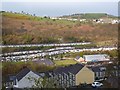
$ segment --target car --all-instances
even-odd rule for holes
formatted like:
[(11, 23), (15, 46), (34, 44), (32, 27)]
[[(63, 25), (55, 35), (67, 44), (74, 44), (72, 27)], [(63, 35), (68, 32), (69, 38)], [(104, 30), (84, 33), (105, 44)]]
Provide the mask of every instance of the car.
[(107, 63), (109, 63), (110, 64), (114, 62), (111, 61)]
[(93, 82), (92, 85), (92, 87), (98, 87), (103, 86), (103, 84), (99, 82)]

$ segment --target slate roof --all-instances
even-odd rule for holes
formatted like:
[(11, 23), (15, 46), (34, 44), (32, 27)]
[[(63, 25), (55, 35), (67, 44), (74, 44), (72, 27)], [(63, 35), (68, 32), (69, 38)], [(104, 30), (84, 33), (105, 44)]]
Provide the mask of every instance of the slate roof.
[[(15, 80), (16, 79), (19, 81), (32, 70), (28, 69), (30, 68), (25, 67), (27, 68), (22, 69), (16, 76), (14, 75), (8, 75), (5, 80), (7, 82), (11, 82)], [(40, 73), (36, 72), (34, 72), (32, 71), (34, 73), (42, 77)]]
[(18, 81), (22, 79), (26, 74), (27, 76), (27, 72), (28, 74), (31, 70), (27, 68), (25, 68), (19, 72), (16, 76), (16, 77)]
[(63, 70), (64, 67), (60, 67), (54, 70), (52, 71), (56, 74), (62, 74)]
[(43, 78), (44, 77), (48, 77), (48, 78), (54, 75), (53, 71), (50, 70), (45, 72), (40, 72), (39, 75)]
[(76, 56), (78, 57), (74, 58), (78, 60), (80, 57), (81, 56)]
[(76, 74), (85, 66), (81, 64), (76, 64), (72, 66), (69, 70), (71, 73)]
[(45, 76), (47, 77), (51, 77), (50, 73), (52, 72), (49, 71), (47, 72), (45, 72)]
[(42, 75), (38, 72), (31, 71), (37, 75), (42, 77)]
[(109, 60), (109, 58), (107, 54), (97, 54), (93, 55), (83, 55), (83, 58), (87, 61), (98, 61)]
[(89, 69), (90, 69), (94, 72), (99, 72), (107, 70), (106, 69), (106, 67), (102, 66), (92, 66), (94, 67), (89, 67)]
[(68, 74), (69, 72), (75, 74), (76, 74), (85, 66), (81, 64), (74, 64), (76, 65), (72, 65), (64, 67), (60, 67), (54, 70), (53, 72), (56, 74), (60, 74), (64, 73)]
[(40, 59), (37, 59), (33, 62), (37, 63), (44, 64), (49, 66), (54, 64), (51, 60), (44, 58)]

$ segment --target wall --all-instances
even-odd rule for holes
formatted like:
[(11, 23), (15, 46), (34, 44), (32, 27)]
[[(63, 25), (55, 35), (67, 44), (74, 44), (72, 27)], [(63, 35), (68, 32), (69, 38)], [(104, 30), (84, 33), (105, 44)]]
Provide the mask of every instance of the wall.
[(77, 80), (75, 81), (77, 86), (78, 85), (81, 83), (85, 83), (86, 82), (88, 84), (90, 84), (94, 82), (94, 72), (89, 69), (85, 66), (76, 74), (75, 79)]
[(32, 77), (37, 79), (40, 78), (39, 76), (31, 71), (19, 81), (18, 82), (18, 88), (23, 88), (27, 87), (30, 88), (35, 84), (34, 80), (30, 81), (28, 78), (28, 77)]

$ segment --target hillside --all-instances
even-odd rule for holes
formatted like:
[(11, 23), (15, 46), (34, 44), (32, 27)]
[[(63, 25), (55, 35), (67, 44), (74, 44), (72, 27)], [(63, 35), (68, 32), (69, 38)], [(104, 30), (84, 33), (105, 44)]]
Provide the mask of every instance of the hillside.
[(115, 16), (104, 13), (83, 13), (85, 14), (81, 13), (81, 14), (77, 14), (67, 15), (62, 16), (62, 18), (68, 18), (79, 19), (77, 18), (84, 19), (94, 19), (107, 18), (118, 18), (116, 17)]
[(86, 23), (81, 23), (78, 21), (59, 20), (56, 20), (45, 17), (40, 17), (29, 15), (22, 14), (18, 13), (2, 12), (2, 30), (3, 44), (22, 44), (41, 43), (57, 43), (74, 42), (89, 41), (101, 44), (108, 44), (112, 45), (116, 43), (117, 42), (117, 38), (118, 28), (117, 24), (111, 25), (113, 24), (95, 24), (90, 22)]

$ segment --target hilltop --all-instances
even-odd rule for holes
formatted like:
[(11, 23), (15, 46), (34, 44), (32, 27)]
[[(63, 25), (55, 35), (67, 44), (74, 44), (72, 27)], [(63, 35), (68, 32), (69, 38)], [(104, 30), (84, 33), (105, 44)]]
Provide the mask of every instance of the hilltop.
[(61, 19), (62, 20), (56, 19), (52, 19), (49, 17), (39, 17), (34, 15), (17, 13), (6, 12), (2, 12), (2, 30), (3, 44), (26, 44), (45, 43), (61, 43), (72, 42), (76, 42), (89, 41), (105, 45), (106, 44), (111, 45), (116, 44), (117, 40), (118, 26), (117, 24), (97, 24), (89, 22), (83, 23), (82, 23), (78, 21), (72, 21)]
[(116, 16), (110, 15), (106, 13), (83, 13), (79, 14), (65, 15), (61, 16), (61, 18), (66, 18), (79, 19), (94, 19), (107, 18), (118, 18)]

